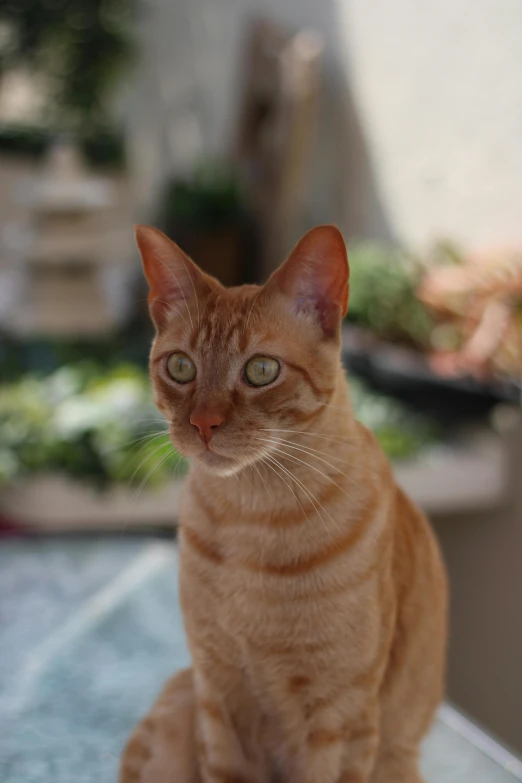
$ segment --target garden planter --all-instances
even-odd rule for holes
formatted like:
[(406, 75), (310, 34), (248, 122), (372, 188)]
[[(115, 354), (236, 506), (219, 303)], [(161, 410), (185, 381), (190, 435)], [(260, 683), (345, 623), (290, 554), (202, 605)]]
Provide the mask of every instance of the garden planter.
[(132, 529), (173, 528), (176, 522), (181, 481), (173, 480), (158, 487), (140, 489), (123, 484), (99, 491), (89, 485), (52, 473), (22, 480), (0, 489), (0, 515), (10, 523), (10, 529), (14, 525), (22, 530), (59, 532), (96, 530), (121, 531)]

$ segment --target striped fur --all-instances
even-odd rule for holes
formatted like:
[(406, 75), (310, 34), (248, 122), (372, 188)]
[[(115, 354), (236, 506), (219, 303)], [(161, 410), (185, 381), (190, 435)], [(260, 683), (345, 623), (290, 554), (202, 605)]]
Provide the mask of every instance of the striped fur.
[[(340, 364), (340, 321), (346, 301), (345, 247), (337, 231), (328, 226), (310, 233), (266, 286), (226, 289), (204, 275), (160, 233), (144, 228), (139, 242), (151, 288), (151, 311), (158, 327), (151, 355), (151, 372), (157, 404), (169, 422), (173, 443), (192, 460), (180, 513), (180, 591), (193, 668), (168, 683), (159, 701), (135, 731), (124, 752), (120, 783), (419, 783), (418, 748), (442, 696), (446, 631), (446, 581), (439, 551), (427, 520), (394, 483), (391, 470), (375, 439), (352, 417), (346, 380)], [(244, 362), (257, 353), (278, 358), (282, 369), (275, 383), (254, 390), (242, 381)], [(187, 352), (197, 366), (196, 380), (184, 386), (175, 385), (165, 371), (165, 357), (174, 350)], [(202, 404), (220, 412), (226, 422), (216, 431), (208, 449), (189, 420), (192, 411)], [(150, 268), (159, 257), (179, 281), (187, 270), (191, 279), (171, 284), (169, 297), (160, 296), (176, 309), (154, 310), (154, 303), (169, 284)]]

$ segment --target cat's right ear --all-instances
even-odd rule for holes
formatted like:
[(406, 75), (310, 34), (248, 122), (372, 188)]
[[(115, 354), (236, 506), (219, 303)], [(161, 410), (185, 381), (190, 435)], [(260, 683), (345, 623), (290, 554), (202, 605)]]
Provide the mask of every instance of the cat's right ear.
[(159, 230), (150, 226), (136, 225), (135, 230), (136, 241), (141, 255), (145, 276), (150, 288), (148, 299), (150, 314), (157, 328), (162, 328), (176, 314), (181, 315), (194, 299), (198, 299), (210, 290), (207, 277), (175, 243)]
[(300, 314), (318, 321), (326, 338), (335, 337), (339, 339), (341, 322), (347, 311), (349, 288), (349, 269), (346, 247), (340, 231), (333, 225), (323, 225), (308, 231), (297, 244), (281, 267), (275, 271), (267, 284), (274, 286), (283, 294), (296, 314)]

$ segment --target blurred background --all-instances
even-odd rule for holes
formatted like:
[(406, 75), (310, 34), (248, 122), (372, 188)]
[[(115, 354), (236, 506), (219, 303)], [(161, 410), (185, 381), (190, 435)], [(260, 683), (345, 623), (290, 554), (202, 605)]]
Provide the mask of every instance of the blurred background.
[[(452, 584), (451, 644), (449, 654), (448, 705), (428, 746), (429, 782), (522, 780), (522, 766), (506, 749), (522, 756), (522, 187), (522, 5), (516, 0), (445, 0), (424, 4), (408, 0), (89, 0), (0, 0), (0, 622), (7, 663), (0, 679), (12, 731), (3, 758), (6, 782), (111, 780), (119, 743), (173, 666), (175, 639), (160, 633), (172, 623), (171, 536), (185, 463), (170, 446), (150, 397), (146, 360), (152, 334), (131, 224), (144, 221), (162, 228), (206, 270), (228, 285), (264, 281), (306, 229), (321, 223), (337, 223), (349, 247), (352, 298), (343, 330), (344, 357), (358, 416), (374, 430), (393, 463), (399, 481), (430, 515), (443, 546)], [(82, 777), (71, 775), (81, 761), (62, 752), (75, 721), (83, 736)], [(110, 726), (114, 744), (105, 746), (96, 728)], [(114, 710), (97, 713), (109, 692)]]

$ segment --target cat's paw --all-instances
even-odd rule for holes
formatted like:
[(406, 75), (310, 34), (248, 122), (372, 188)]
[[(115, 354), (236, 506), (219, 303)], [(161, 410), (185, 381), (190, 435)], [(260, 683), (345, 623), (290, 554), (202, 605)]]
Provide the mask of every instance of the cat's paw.
[(151, 714), (138, 725), (131, 736), (123, 752), (120, 769), (120, 783), (199, 783), (196, 761), (192, 744), (183, 742), (179, 733), (169, 720), (162, 720), (162, 717)]
[(167, 682), (155, 705), (146, 717), (137, 725), (127, 743), (122, 755), (120, 769), (120, 783), (199, 783), (197, 756), (194, 737), (192, 676), (190, 670), (184, 670)]
[[(149, 715), (135, 729), (127, 743), (122, 755), (120, 769), (120, 783), (152, 783), (153, 779), (150, 772), (150, 763), (155, 751), (154, 722)], [(168, 778), (165, 776), (165, 783), (168, 783)]]

